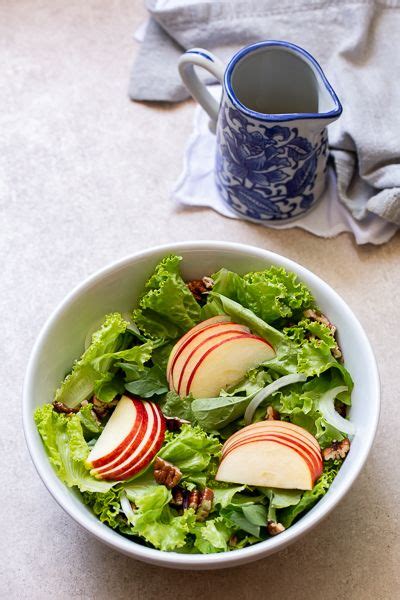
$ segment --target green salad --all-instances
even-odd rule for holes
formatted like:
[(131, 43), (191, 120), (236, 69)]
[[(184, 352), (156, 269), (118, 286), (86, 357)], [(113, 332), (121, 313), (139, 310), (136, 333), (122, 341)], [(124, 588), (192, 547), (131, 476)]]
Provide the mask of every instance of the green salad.
[(135, 542), (164, 551), (205, 554), (240, 549), (280, 534), (316, 504), (328, 491), (347, 454), (355, 427), (347, 418), (353, 384), (337, 341), (335, 326), (319, 311), (309, 289), (293, 274), (275, 266), (241, 275), (222, 268), (217, 273), (204, 273), (202, 279), (185, 282), (180, 273), (180, 256), (166, 256), (156, 267), (131, 314), (114, 313), (106, 315), (98, 329), (87, 336), (86, 349), (56, 390), (53, 403), (38, 407), (33, 415), (47, 455), (59, 478), (68, 486), (75, 488), (100, 521)]

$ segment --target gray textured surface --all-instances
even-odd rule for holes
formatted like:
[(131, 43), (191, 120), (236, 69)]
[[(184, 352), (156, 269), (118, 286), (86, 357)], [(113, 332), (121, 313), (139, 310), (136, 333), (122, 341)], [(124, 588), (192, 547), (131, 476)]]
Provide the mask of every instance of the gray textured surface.
[[(322, 240), (300, 231), (269, 231), (246, 223), (229, 221), (207, 210), (177, 210), (168, 200), (169, 191), (180, 170), (184, 145), (190, 131), (193, 107), (190, 102), (176, 108), (130, 104), (125, 93), (135, 47), (131, 35), (144, 15), (140, 2), (129, 0), (109, 2), (94, 1), (4, 0), (0, 4), (0, 95), (2, 107), (0, 119), (0, 220), (2, 347), (1, 373), (3, 413), (0, 440), (1, 482), (0, 597), (10, 599), (117, 599), (236, 598), (245, 599), (398, 599), (400, 546), (398, 507), (400, 471), (397, 453), (399, 412), (398, 389), (400, 308), (398, 303), (400, 235), (382, 248), (356, 248), (347, 234), (333, 240)], [(21, 427), (20, 404), (23, 375), (31, 346), (46, 317), (73, 285), (110, 261), (160, 242), (207, 238), (248, 242), (283, 253), (315, 271), (339, 291), (359, 316), (376, 350), (382, 378), (383, 406), (379, 435), (367, 467), (341, 506), (305, 539), (281, 553), (260, 562), (232, 570), (209, 573), (182, 573), (146, 566), (115, 553), (91, 538), (57, 506), (37, 477), (26, 450)]]

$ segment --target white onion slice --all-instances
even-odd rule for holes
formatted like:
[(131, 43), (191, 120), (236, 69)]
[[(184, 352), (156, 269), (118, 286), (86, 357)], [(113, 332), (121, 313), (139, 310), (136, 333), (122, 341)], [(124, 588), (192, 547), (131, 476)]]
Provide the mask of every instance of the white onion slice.
[(128, 522), (132, 524), (134, 520), (134, 513), (131, 506), (130, 502), (127, 497), (127, 496), (124, 491), (120, 497), (121, 508), (126, 517), (128, 521)]
[(338, 394), (349, 389), (345, 386), (339, 386), (327, 391), (321, 398), (319, 402), (318, 407), (322, 415), (329, 424), (343, 433), (350, 435), (355, 435), (355, 428), (354, 424), (341, 416), (335, 409), (334, 402)]
[(244, 419), (246, 425), (251, 423), (255, 412), (259, 405), (269, 396), (281, 388), (288, 385), (306, 381), (307, 377), (301, 373), (295, 373), (293, 374), (285, 375), (268, 385), (259, 392), (256, 395), (251, 401), (247, 407), (245, 412)]

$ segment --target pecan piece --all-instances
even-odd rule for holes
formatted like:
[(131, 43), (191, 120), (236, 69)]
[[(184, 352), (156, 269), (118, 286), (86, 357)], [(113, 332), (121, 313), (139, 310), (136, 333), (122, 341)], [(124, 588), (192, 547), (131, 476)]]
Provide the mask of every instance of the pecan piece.
[(215, 282), (209, 277), (203, 277), (202, 279), (196, 280), (191, 281), (186, 284), (188, 288), (198, 302), (204, 300), (204, 296), (209, 293), (213, 286)]
[(280, 420), (280, 416), (279, 412), (275, 410), (272, 406), (268, 406), (267, 409), (264, 420)]
[(179, 482), (182, 476), (180, 469), (168, 462), (157, 456), (154, 463), (154, 477), (157, 483), (164, 485), (169, 489), (174, 488)]
[(337, 441), (333, 442), (331, 446), (322, 450), (322, 454), (325, 461), (331, 460), (344, 459), (350, 448), (350, 442), (348, 438), (346, 438), (340, 442)]
[(214, 497), (214, 493), (212, 489), (206, 487), (201, 494), (200, 498), (200, 502), (197, 510), (196, 517), (197, 521), (204, 521), (208, 516), (211, 511)]
[(196, 512), (199, 506), (201, 499), (201, 494), (199, 490), (196, 489), (189, 492), (187, 502), (187, 508), (191, 508)]
[(280, 523), (274, 522), (276, 521), (269, 520), (267, 523), (267, 531), (270, 536), (273, 536), (277, 535), (285, 530), (285, 527)]
[(53, 407), (54, 411), (60, 413), (68, 415), (73, 414), (78, 412), (80, 410), (77, 408), (73, 408), (69, 407), (63, 403), (62, 402), (54, 401), (53, 403)]
[(164, 416), (166, 423), (167, 430), (172, 432), (179, 431), (181, 428), (183, 424), (190, 424), (190, 421), (176, 417), (169, 417), (164, 415)]
[(178, 509), (183, 507), (184, 502), (185, 498), (185, 490), (179, 487), (176, 487), (172, 489), (172, 498), (169, 504), (173, 507)]

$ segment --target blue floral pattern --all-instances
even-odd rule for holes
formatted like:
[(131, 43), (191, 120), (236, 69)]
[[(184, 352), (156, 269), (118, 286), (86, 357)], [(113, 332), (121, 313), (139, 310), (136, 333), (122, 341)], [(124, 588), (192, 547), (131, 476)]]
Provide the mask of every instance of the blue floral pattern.
[(217, 135), (216, 177), (217, 185), (224, 200), (236, 211), (251, 219), (269, 221), (280, 221), (294, 218), (309, 210), (316, 200), (315, 190), (317, 178), (325, 178), (327, 158), (327, 136), (325, 128), (313, 137), (300, 137), (298, 128), (278, 125), (269, 126), (244, 115), (235, 108), (223, 102), (220, 111)]

